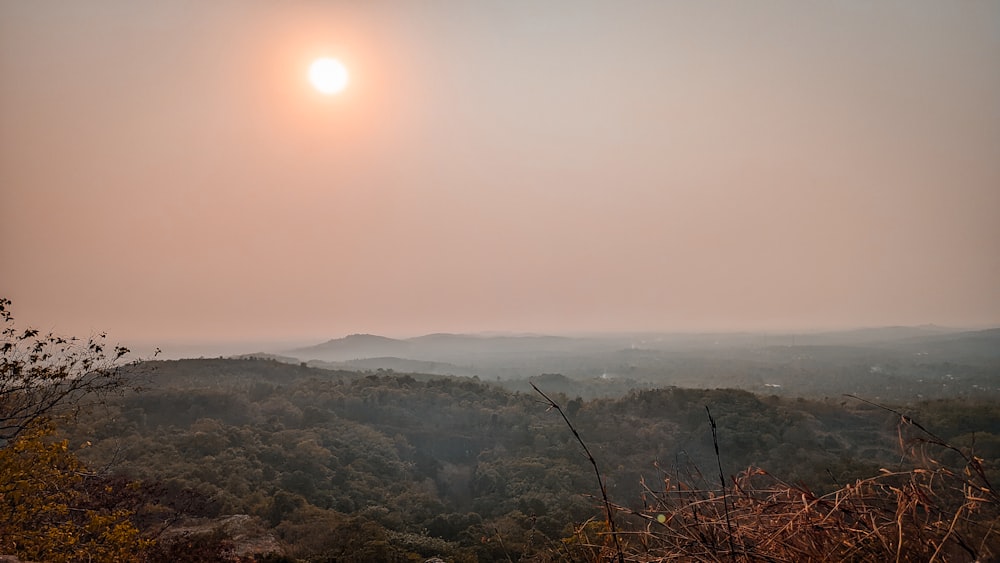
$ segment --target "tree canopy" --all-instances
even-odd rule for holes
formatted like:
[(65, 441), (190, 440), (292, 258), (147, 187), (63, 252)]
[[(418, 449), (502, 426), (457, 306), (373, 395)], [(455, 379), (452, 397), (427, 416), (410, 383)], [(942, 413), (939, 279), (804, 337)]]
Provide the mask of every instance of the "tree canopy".
[(54, 562), (93, 561), (139, 561), (154, 542), (142, 537), (133, 520), (137, 488), (127, 481), (113, 480), (89, 471), (69, 447), (67, 439), (56, 439), (56, 421), (70, 417), (92, 402), (122, 391), (127, 387), (123, 358), (129, 351), (121, 346), (108, 347), (103, 334), (84, 341), (40, 332), (34, 328), (18, 329), (14, 322), (10, 299), (0, 298), (0, 320), (3, 324), (0, 352), (0, 553), (15, 554), (23, 559)]

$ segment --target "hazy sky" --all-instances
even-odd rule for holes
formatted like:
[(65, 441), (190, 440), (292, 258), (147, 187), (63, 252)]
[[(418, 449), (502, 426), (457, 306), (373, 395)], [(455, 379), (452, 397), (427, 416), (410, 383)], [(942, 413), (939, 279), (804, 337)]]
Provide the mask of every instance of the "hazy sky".
[[(0, 293), (14, 300), (16, 318), (41, 328), (82, 335), (102, 329), (121, 339), (331, 338), (358, 331), (403, 336), (442, 331), (519, 331), (801, 329), (898, 324), (1000, 325), (1000, 1), (672, 2), (511, 1), (331, 2), (0, 0)], [(323, 97), (306, 82), (307, 65), (318, 56), (337, 56), (351, 71), (351, 84), (340, 96)]]

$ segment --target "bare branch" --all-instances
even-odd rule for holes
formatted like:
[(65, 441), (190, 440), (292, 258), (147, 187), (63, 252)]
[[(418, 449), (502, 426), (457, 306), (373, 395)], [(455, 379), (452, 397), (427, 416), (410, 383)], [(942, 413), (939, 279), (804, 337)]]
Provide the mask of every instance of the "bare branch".
[(128, 363), (122, 361), (130, 351), (122, 346), (108, 346), (105, 334), (99, 334), (86, 340), (62, 337), (51, 333), (43, 334), (33, 328), (17, 329), (10, 309), (11, 301), (0, 297), (0, 322), (4, 326), (0, 332), (0, 444), (10, 442), (32, 424), (44, 418), (71, 416), (93, 401), (100, 401), (113, 394), (119, 394), (129, 387)]

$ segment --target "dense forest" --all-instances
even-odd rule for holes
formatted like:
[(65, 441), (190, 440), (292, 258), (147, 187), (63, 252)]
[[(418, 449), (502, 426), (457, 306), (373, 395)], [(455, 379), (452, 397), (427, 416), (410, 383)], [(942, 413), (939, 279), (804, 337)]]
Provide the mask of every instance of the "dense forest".
[[(1000, 498), (993, 484), (1000, 480), (1000, 407), (997, 401), (997, 331), (923, 336), (865, 347), (834, 342), (748, 347), (743, 344), (636, 347), (560, 338), (475, 338), (441, 335), (405, 342), (363, 336), (329, 343), (305, 353), (356, 355), (358, 341), (376, 354), (388, 347), (414, 357), (369, 360), (450, 369), (460, 363), (485, 376), (412, 373), (374, 365), (364, 369), (341, 362), (276, 356), (127, 362), (128, 349), (106, 344), (103, 334), (83, 340), (16, 328), (6, 299), (0, 298), (0, 555), (35, 561), (485, 562), (494, 561), (692, 561), (988, 560), (1000, 557)], [(628, 355), (633, 376), (589, 370)], [(522, 374), (540, 366), (564, 366), (577, 361), (578, 372)], [(490, 361), (510, 364), (509, 377), (486, 375)]]
[[(262, 359), (202, 359), (143, 363), (132, 370), (140, 390), (108, 402), (66, 429), (70, 444), (85, 444), (77, 453), (89, 465), (159, 488), (162, 499), (138, 511), (150, 521), (170, 521), (159, 533), (164, 546), (182, 536), (192, 554), (192, 541), (219, 557), (264, 556), (313, 561), (419, 561), (436, 556), (449, 561), (537, 561), (581, 559), (605, 513), (594, 470), (564, 419), (535, 392), (517, 390), (524, 382), (413, 374), (329, 370)], [(906, 471), (920, 463), (903, 451), (919, 433), (904, 421), (915, 421), (955, 449), (937, 448), (935, 461), (957, 473), (963, 471), (961, 452), (973, 449), (991, 483), (1000, 478), (1000, 408), (994, 401), (969, 398), (913, 402), (894, 412), (860, 398), (839, 396), (825, 400), (781, 397), (730, 389), (657, 388), (587, 399), (565, 393), (574, 381), (552, 373), (531, 380), (560, 406), (592, 454), (622, 527), (638, 530), (672, 486), (682, 483), (690, 490), (721, 491), (720, 472), (728, 482), (750, 468), (762, 468), (776, 479), (820, 495), (883, 472)]]

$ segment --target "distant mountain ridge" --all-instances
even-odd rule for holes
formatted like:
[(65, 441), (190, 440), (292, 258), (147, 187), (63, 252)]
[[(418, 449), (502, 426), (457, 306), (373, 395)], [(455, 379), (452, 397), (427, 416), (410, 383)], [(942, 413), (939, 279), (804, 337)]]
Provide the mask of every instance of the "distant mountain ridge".
[(712, 366), (713, 373), (724, 378), (734, 366), (753, 358), (790, 362), (836, 362), (844, 369), (868, 369), (872, 366), (895, 362), (929, 364), (957, 363), (965, 361), (994, 362), (1000, 359), (1000, 329), (963, 331), (932, 326), (869, 328), (838, 332), (789, 334), (761, 333), (641, 334), (593, 336), (509, 335), (456, 334), (438, 333), (404, 339), (398, 339), (369, 334), (356, 334), (281, 353), (308, 365), (330, 369), (386, 370), (508, 379), (537, 376), (542, 373), (558, 373), (579, 378), (596, 377), (609, 374), (656, 380), (668, 374), (675, 379), (695, 376)]
[[(394, 358), (425, 361), (451, 363), (471, 360), (485, 356), (528, 354), (532, 355), (581, 351), (592, 343), (592, 339), (585, 339), (544, 335), (482, 336), (467, 334), (436, 333), (407, 339), (396, 339), (370, 334), (354, 334), (338, 339), (333, 339), (317, 345), (290, 350), (282, 353), (306, 361), (317, 360), (329, 362), (344, 362), (375, 358)], [(611, 344), (602, 340), (605, 349)]]
[(411, 346), (407, 341), (369, 334), (354, 334), (341, 338), (335, 339), (313, 346), (290, 350), (284, 353), (305, 360), (319, 360), (331, 362), (341, 362), (368, 358), (387, 357), (406, 357), (411, 350)]

